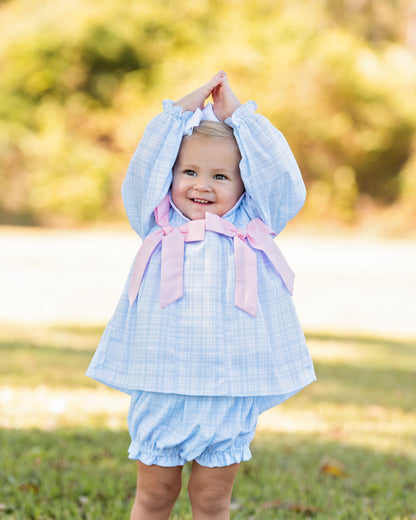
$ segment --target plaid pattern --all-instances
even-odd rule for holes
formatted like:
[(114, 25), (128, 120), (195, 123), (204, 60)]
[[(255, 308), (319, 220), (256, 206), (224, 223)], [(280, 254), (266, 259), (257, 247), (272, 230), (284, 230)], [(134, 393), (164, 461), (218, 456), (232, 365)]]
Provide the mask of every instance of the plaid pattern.
[[(131, 307), (128, 302), (128, 288), (131, 272), (116, 310), (105, 331), (86, 375), (130, 394), (138, 390), (195, 396), (274, 396), (270, 401), (271, 407), (316, 379), (313, 367), (291, 297), (277, 273), (262, 253), (258, 252), (258, 312), (255, 318), (234, 306), (235, 280), (233, 239), (208, 231), (204, 241), (185, 244), (184, 297), (161, 310), (160, 305), (160, 245), (155, 251), (146, 270), (138, 297)], [(233, 127), (242, 157), (240, 166), (246, 192), (236, 205), (223, 217), (238, 227), (245, 227), (252, 218), (259, 217), (278, 234), (303, 205), (305, 189), (297, 164), (282, 134), (264, 117), (255, 113), (254, 101), (238, 108), (226, 122)], [(131, 161), (122, 190), (126, 211), (132, 226), (142, 238), (156, 228), (153, 211), (169, 190), (172, 177), (172, 168), (178, 152), (186, 122), (193, 113), (183, 112), (170, 101), (164, 101), (164, 111), (150, 122)], [(183, 224), (187, 219), (172, 205), (170, 212), (170, 222), (174, 227)]]
[(139, 460), (148, 465), (156, 464), (160, 466), (177, 466), (193, 460), (204, 466), (211, 467), (220, 467), (249, 460), (251, 456), (249, 445), (254, 435), (258, 416), (256, 399), (251, 397), (200, 397), (144, 392), (135, 392), (132, 397), (128, 419), (128, 426), (132, 440), (129, 450), (129, 458)]

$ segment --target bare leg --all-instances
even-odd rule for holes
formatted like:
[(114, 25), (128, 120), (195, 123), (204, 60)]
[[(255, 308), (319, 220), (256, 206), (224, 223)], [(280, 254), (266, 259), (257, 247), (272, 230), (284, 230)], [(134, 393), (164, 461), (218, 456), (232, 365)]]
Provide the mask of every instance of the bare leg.
[(230, 466), (214, 468), (205, 467), (194, 462), (188, 486), (188, 491), (191, 503), (194, 520), (229, 520), (230, 516), (230, 507), (231, 497), (234, 481), (239, 468), (239, 464), (234, 464)]
[(135, 499), (131, 513), (130, 520), (168, 520), (173, 507), (181, 489), (181, 478), (182, 466), (168, 467), (163, 467), (155, 465), (148, 466), (138, 461), (137, 464), (138, 469), (137, 480), (137, 490)]

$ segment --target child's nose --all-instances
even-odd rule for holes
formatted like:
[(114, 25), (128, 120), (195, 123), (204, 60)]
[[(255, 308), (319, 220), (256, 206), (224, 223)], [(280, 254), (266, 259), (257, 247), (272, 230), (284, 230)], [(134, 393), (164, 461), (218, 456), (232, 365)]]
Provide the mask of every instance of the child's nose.
[(200, 191), (210, 191), (211, 189), (211, 187), (208, 181), (204, 179), (198, 179), (195, 185), (195, 188)]

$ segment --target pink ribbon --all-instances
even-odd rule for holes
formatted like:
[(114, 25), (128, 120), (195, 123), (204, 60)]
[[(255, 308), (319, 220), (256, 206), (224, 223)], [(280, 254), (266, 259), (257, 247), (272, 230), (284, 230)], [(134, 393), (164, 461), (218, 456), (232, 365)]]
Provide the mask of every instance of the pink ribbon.
[(170, 203), (169, 196), (166, 196), (155, 210), (156, 223), (162, 228), (150, 234), (143, 242), (136, 256), (128, 293), (130, 306), (135, 301), (149, 260), (158, 244), (162, 241), (161, 270), (161, 308), (165, 307), (183, 296), (184, 243), (203, 240), (205, 236), (205, 220), (194, 220), (176, 228), (169, 225), (169, 213)]
[(235, 305), (254, 317), (257, 312), (257, 257), (252, 248), (262, 251), (266, 256), (280, 276), (287, 289), (293, 295), (294, 274), (272, 237), (277, 235), (258, 218), (253, 219), (245, 229), (240, 229), (218, 216), (207, 212), (205, 220), (198, 220), (190, 221), (177, 228), (173, 227), (169, 224), (169, 215), (170, 203), (169, 196), (166, 196), (155, 210), (156, 223), (162, 228), (153, 232), (144, 240), (135, 260), (128, 293), (130, 305), (135, 301), (149, 260), (158, 244), (162, 241), (161, 270), (161, 308), (165, 307), (183, 296), (184, 243), (205, 240), (205, 230), (215, 232), (233, 238), (235, 261)]
[(283, 282), (291, 294), (293, 294), (294, 274), (272, 237), (277, 235), (258, 218), (252, 219), (245, 229), (241, 229), (213, 214), (206, 213), (206, 230), (222, 234), (233, 238), (235, 258), (235, 305), (252, 316), (256, 316), (257, 310), (257, 260), (255, 252), (248, 246), (247, 242), (254, 248), (264, 253), (280, 276)]

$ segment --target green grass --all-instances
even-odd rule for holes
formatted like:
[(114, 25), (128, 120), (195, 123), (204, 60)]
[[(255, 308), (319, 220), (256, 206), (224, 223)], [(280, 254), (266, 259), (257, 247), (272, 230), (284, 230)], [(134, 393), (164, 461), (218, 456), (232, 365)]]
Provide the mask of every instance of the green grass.
[[(232, 519), (291, 519), (310, 518), (326, 520), (416, 520), (416, 395), (415, 388), (416, 346), (414, 341), (329, 334), (309, 334), (308, 340), (315, 362), (318, 381), (287, 402), (264, 415), (252, 446), (253, 460), (242, 464), (233, 492)], [(3, 325), (0, 330), (0, 519), (14, 520), (47, 519), (102, 519), (119, 520), (128, 518), (135, 487), (135, 463), (127, 459), (128, 435), (125, 428), (124, 400), (118, 409), (119, 393), (108, 390), (82, 376), (103, 329), (90, 327), (23, 328)], [(177, 520), (192, 519), (185, 489), (189, 468), (185, 466), (183, 490), (171, 517)], [(82, 396), (58, 411), (44, 409), (42, 403)], [(111, 397), (115, 399), (115, 407), (109, 409)], [(93, 406), (87, 405), (89, 395)]]
[(84, 373), (102, 332), (102, 327), (84, 327), (70, 326), (43, 328), (28, 326), (14, 326), (3, 324), (0, 327), (0, 349), (2, 362), (0, 366), (0, 385), (7, 385), (31, 387), (45, 384), (49, 386), (70, 387), (91, 387), (95, 385), (91, 380), (85, 377)]

